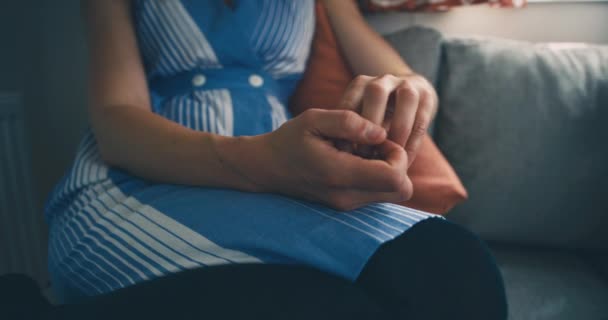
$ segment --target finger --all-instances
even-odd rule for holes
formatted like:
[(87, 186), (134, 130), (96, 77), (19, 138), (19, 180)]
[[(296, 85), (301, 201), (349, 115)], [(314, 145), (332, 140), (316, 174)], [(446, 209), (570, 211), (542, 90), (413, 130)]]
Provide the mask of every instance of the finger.
[(378, 149), (381, 158), (391, 166), (400, 169), (407, 170), (408, 158), (409, 155), (407, 154), (402, 146), (395, 143), (389, 140), (387, 140), (379, 146)]
[(408, 178), (404, 182), (402, 189), (395, 192), (370, 192), (354, 190), (340, 189), (334, 189), (329, 191), (326, 196), (329, 198), (325, 201), (330, 204), (340, 211), (351, 211), (366, 205), (373, 203), (385, 202), (394, 203), (400, 203), (409, 200), (413, 193), (412, 181)]
[(306, 112), (305, 117), (309, 117), (304, 121), (308, 121), (315, 134), (328, 138), (346, 140), (355, 143), (375, 145), (380, 143), (386, 139), (386, 132), (381, 126), (377, 125), (362, 117), (358, 114), (352, 111), (346, 110), (322, 110), (318, 109), (314, 112)]
[(360, 113), (361, 109), (361, 103), (364, 93), (366, 85), (374, 78), (372, 77), (363, 75), (359, 75), (352, 80), (349, 84), (344, 93), (338, 106), (339, 109), (345, 109), (354, 111)]
[[(369, 81), (373, 80), (373, 77), (362, 75), (358, 75), (350, 82), (343, 95), (337, 107), (339, 109), (343, 109), (350, 110), (355, 112), (360, 113), (361, 106), (361, 102), (363, 95), (365, 87)], [(338, 149), (345, 152), (352, 153), (356, 152), (357, 145), (343, 140), (335, 144)]]
[(414, 160), (424, 137), (427, 133), (428, 128), (432, 119), (434, 111), (434, 100), (431, 94), (423, 94), (421, 98), (418, 109), (416, 113), (416, 117), (406, 144), (405, 147), (408, 157), (408, 168)]
[(377, 124), (382, 124), (383, 119), (384, 119), (388, 101), (390, 95), (393, 91), (403, 80), (400, 79), (391, 75), (384, 75), (368, 82), (367, 86), (365, 88), (363, 97), (361, 115), (365, 118)]
[(380, 146), (380, 152), (387, 158), (381, 159), (366, 159), (350, 154), (342, 152), (336, 152), (328, 157), (328, 162), (326, 162), (326, 175), (332, 178), (330, 186), (336, 188), (347, 188), (356, 189), (360, 191), (389, 192), (394, 192), (400, 189), (404, 180), (407, 176), (407, 156), (403, 148), (389, 141), (387, 141)]
[[(393, 91), (403, 80), (400, 79), (391, 75), (385, 75), (368, 82), (363, 97), (361, 115), (365, 118), (377, 124), (383, 125), (388, 107), (389, 100)], [(357, 149), (357, 154), (368, 159), (373, 155), (374, 151), (372, 148), (366, 146), (362, 146)]]
[(389, 135), (389, 139), (403, 147), (405, 147), (412, 130), (414, 124), (419, 103), (419, 94), (415, 87), (411, 84), (404, 82), (395, 89), (395, 110), (392, 119)]

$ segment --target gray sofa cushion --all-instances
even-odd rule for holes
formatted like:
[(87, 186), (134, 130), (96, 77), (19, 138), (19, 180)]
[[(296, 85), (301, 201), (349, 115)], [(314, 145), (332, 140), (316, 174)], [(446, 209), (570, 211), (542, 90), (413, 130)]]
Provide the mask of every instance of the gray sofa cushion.
[(443, 38), (442, 34), (434, 29), (418, 26), (414, 26), (409, 28), (386, 35), (384, 37), (404, 59), (413, 70), (427, 78), (432, 83), (436, 83), (441, 49)]
[(608, 246), (608, 46), (594, 46), (558, 44), (532, 44), (507, 40), (472, 38), (450, 38), (444, 44), (439, 83), (440, 106), (436, 126), (436, 141), (459, 175), (469, 192), (470, 199), (449, 213), (450, 218), (466, 225), (486, 239), (540, 245), (596, 248)]
[(602, 278), (592, 264), (578, 254), (562, 251), (551, 251), (504, 247), (492, 247), (493, 251), (504, 278), (509, 306), (509, 320), (526, 320), (530, 319), (545, 320), (602, 319), (608, 319), (608, 282)]
[[(438, 73), (443, 39), (443, 35), (435, 29), (419, 26), (414, 26), (383, 36), (408, 64), (414, 71), (423, 76), (432, 83), (436, 85), (438, 80)], [(428, 133), (434, 133), (434, 120), (429, 127)]]

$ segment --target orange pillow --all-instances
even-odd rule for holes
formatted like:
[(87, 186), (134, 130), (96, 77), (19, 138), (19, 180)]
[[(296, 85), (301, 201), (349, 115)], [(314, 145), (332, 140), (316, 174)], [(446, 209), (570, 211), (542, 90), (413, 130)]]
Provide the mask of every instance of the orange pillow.
[[(324, 7), (321, 2), (317, 1), (315, 9), (316, 17), (316, 26), (311, 51), (306, 70), (301, 81), (290, 99), (290, 109), (295, 114), (300, 113), (311, 107), (331, 108), (338, 105), (342, 94), (353, 77), (352, 73), (341, 53)], [(452, 168), (430, 137), (426, 134), (417, 155), (408, 172), (414, 186), (414, 193), (412, 199), (402, 204), (406, 206), (434, 213), (444, 214), (457, 204), (467, 198), (467, 192)]]

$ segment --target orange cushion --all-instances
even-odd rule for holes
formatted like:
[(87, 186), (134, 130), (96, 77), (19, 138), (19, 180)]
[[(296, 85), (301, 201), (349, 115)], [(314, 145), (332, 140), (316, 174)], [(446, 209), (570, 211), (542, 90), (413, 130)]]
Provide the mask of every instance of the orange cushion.
[[(290, 109), (295, 115), (311, 107), (319, 107), (328, 109), (335, 108), (338, 104), (343, 93), (353, 77), (352, 73), (346, 61), (341, 53), (324, 7), (321, 2), (317, 1), (316, 6), (316, 27), (307, 68), (290, 101)], [(434, 213), (444, 214), (457, 204), (467, 198), (467, 192), (452, 168), (430, 137), (425, 136), (417, 156), (408, 172), (414, 186), (413, 198), (402, 205)]]

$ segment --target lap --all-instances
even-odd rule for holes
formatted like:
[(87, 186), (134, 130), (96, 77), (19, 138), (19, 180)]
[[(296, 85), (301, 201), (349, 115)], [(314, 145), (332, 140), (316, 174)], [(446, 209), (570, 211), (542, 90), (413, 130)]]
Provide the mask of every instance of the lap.
[(479, 238), (469, 231), (451, 222), (441, 219), (429, 219), (419, 223), (397, 238), (382, 245), (370, 260), (357, 280), (357, 284), (388, 310), (405, 319), (506, 319), (507, 309), (505, 292), (501, 274), (488, 248)]
[(148, 280), (191, 269), (222, 264), (262, 263), (299, 264), (310, 266), (354, 281), (368, 260), (381, 244), (394, 238), (418, 222), (434, 215), (391, 204), (376, 204), (348, 212), (338, 212), (321, 205), (272, 194), (255, 194), (223, 189), (199, 188), (148, 183), (123, 177), (86, 188), (71, 200), (75, 205), (51, 220), (50, 269), (59, 286), (73, 293), (64, 296), (98, 295)]
[(80, 318), (84, 314), (107, 318), (123, 319), (144, 316), (153, 319), (197, 319), (204, 315), (211, 318), (239, 319), (246, 318), (385, 319), (395, 317), (401, 319), (436, 319), (455, 318), (478, 319), (506, 319), (506, 305), (502, 280), (492, 258), (484, 244), (470, 232), (445, 220), (429, 219), (416, 225), (401, 236), (381, 246), (367, 264), (355, 283), (308, 267), (295, 265), (254, 264), (230, 265), (201, 268), (169, 275), (87, 300), (77, 305), (68, 305), (53, 311), (58, 319)]

